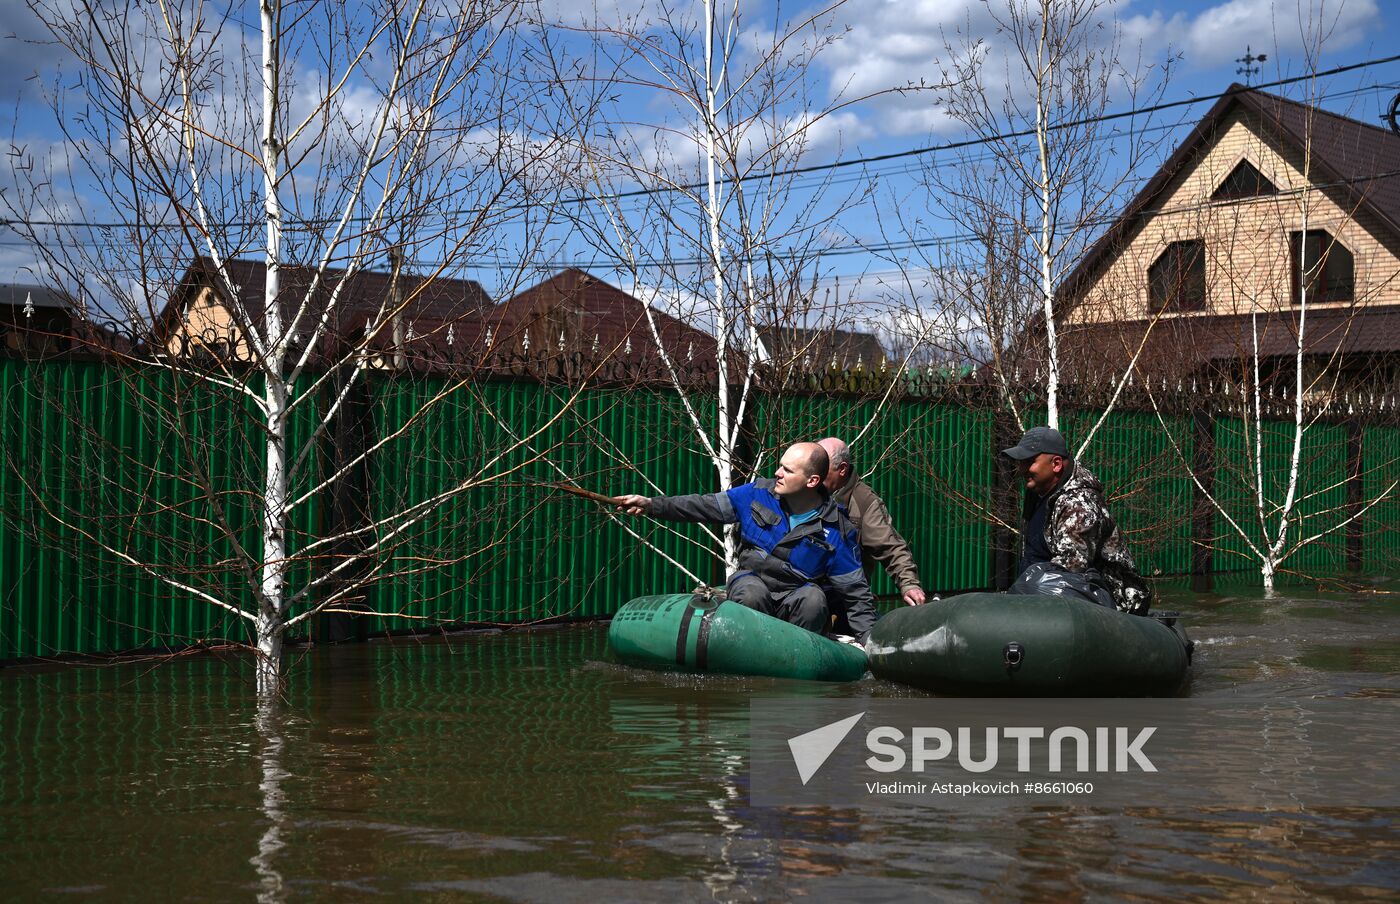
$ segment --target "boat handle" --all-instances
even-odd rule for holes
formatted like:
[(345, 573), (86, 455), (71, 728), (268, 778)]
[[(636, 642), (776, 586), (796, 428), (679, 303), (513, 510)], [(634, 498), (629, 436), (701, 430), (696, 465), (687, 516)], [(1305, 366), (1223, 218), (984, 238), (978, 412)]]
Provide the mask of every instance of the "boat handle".
[(1006, 644), (1003, 650), (1004, 663), (1008, 671), (1014, 671), (1019, 669), (1024, 660), (1025, 650), (1021, 643), (1012, 641)]

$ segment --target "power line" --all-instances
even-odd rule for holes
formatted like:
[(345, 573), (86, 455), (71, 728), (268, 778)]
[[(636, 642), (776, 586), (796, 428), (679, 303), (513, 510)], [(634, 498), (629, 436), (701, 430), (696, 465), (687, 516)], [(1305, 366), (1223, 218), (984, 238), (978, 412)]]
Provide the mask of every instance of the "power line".
[[(991, 136), (972, 138), (875, 155), (720, 179), (717, 184), (724, 186), (804, 175), (911, 158), (1027, 137), (1036, 134), (1036, 129), (1024, 129)], [(1051, 131), (1059, 131), (1093, 124), (1143, 116), (1162, 111), (1212, 101), (1241, 92), (1279, 87), (1400, 61), (1399, 54), (1260, 84), (1257, 88), (1231, 89), (1222, 92), (1155, 104), (1145, 107), (1073, 120), (1049, 126)], [(659, 186), (602, 194), (581, 195), (553, 202), (553, 206), (573, 206), (699, 190), (708, 186), (707, 182), (694, 182), (671, 186)], [(123, 229), (130, 227), (130, 223), (44, 220), (17, 220), (0, 218), (0, 226), (39, 228)], [(339, 217), (320, 220), (303, 220), (285, 225), (287, 230), (313, 231), (316, 227), (339, 223)], [(220, 228), (254, 228), (263, 225), (263, 221), (231, 221), (216, 225)], [(485, 212), (483, 208), (461, 208), (441, 212), (441, 216), (466, 216)], [(153, 229), (187, 229), (191, 224), (148, 224)], [(541, 205), (519, 203), (496, 208), (501, 212)], [(348, 222), (364, 223), (369, 218), (352, 216)]]
[[(469, 262), (456, 264), (460, 269), (475, 270), (526, 267), (557, 269), (575, 268), (582, 269), (620, 268), (630, 270), (648, 270), (708, 266), (711, 260), (705, 256), (652, 260), (631, 266), (619, 258), (558, 260), (541, 261), (537, 266), (531, 260), (476, 256)], [(791, 259), (804, 255), (816, 258), (839, 257), (860, 254), (890, 254), (894, 252), (948, 247), (981, 240), (983, 236), (973, 233), (957, 233), (922, 239), (907, 239), (873, 244), (860, 242), (812, 251), (772, 251), (771, 257)], [(1280, 190), (1266, 196), (1225, 201), (1206, 201), (1172, 207), (1144, 209), (1133, 216), (1139, 221), (1159, 216), (1198, 212), (1260, 202), (1274, 201), (1282, 197), (1300, 196), (1309, 192), (1331, 188), (1358, 185), (1380, 180), (1400, 177), (1399, 169)], [(1056, 229), (1075, 227), (1095, 228), (1110, 225), (1122, 217), (1120, 213), (1075, 221), (1056, 222)], [(433, 269), (445, 262), (415, 258), (410, 262), (420, 269)], [(24, 242), (0, 242), (0, 246), (27, 246)]]

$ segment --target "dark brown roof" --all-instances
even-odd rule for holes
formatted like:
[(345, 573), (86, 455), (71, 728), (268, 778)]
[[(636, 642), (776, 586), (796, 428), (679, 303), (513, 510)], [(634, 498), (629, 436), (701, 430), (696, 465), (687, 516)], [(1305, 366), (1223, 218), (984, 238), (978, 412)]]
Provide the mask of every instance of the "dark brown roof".
[[(415, 328), (421, 333), (481, 312), (491, 304), (491, 299), (477, 281), (441, 277), (433, 278), (400, 273), (399, 289), (403, 303), (402, 320), (416, 324)], [(318, 316), (334, 290), (340, 288), (337, 318), (346, 330), (363, 329), (367, 319), (376, 315), (391, 293), (392, 273), (362, 270), (347, 279), (343, 269), (327, 270), (308, 314), (313, 317)], [(241, 308), (260, 326), (265, 315), (266, 262), (241, 259), (228, 259), (224, 267), (237, 289)], [(223, 292), (212, 258), (199, 258), (190, 268), (160, 318), (167, 326), (193, 302), (202, 288), (212, 286)], [(290, 303), (300, 303), (310, 287), (315, 272), (311, 267), (284, 266), (280, 268), (279, 295)]]
[(1153, 216), (1157, 199), (1172, 180), (1199, 159), (1198, 154), (1217, 139), (1237, 110), (1249, 115), (1267, 137), (1303, 156), (1311, 138), (1313, 182), (1337, 193), (1346, 209), (1369, 212), (1400, 242), (1400, 136), (1376, 126), (1234, 83), (1218, 100), (1107, 231), (1091, 247), (1061, 285), (1059, 294), (1074, 296), (1135, 236), (1137, 229)]
[[(571, 267), (495, 306), (480, 322), (492, 327), (495, 347), (519, 350), (528, 336), (530, 356), (563, 353), (583, 356), (582, 360), (605, 360), (625, 367), (638, 376), (661, 376), (665, 372), (648, 319), (648, 306), (637, 298), (582, 270)], [(662, 344), (675, 366), (691, 373), (713, 374), (716, 369), (716, 341), (710, 334), (653, 307), (649, 310)]]
[(6, 284), (0, 284), (0, 305), (22, 309), (31, 302), (34, 308), (70, 309), (70, 301), (67, 295), (60, 291), (45, 286), (29, 284)]
[[(1059, 337), (1066, 369), (1080, 374), (1100, 369), (1104, 362), (1124, 362), (1142, 346), (1138, 370), (1160, 376), (1184, 375), (1210, 363), (1240, 359), (1254, 354), (1254, 335), (1258, 333), (1258, 354), (1263, 358), (1289, 357), (1296, 352), (1299, 324), (1298, 309), (1262, 313), (1255, 319), (1248, 315), (1161, 318), (1154, 326), (1149, 319), (1092, 324), (1066, 324)], [(1303, 325), (1305, 355), (1369, 355), (1400, 351), (1400, 304), (1332, 308), (1309, 307)]]

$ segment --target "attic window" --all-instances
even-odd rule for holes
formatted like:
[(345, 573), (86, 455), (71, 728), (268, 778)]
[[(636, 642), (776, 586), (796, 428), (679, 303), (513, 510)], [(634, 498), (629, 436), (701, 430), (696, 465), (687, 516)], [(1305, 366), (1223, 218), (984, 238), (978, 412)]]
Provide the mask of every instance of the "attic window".
[(1191, 240), (1170, 243), (1148, 270), (1149, 296), (1149, 308), (1152, 313), (1164, 311), (1202, 311), (1206, 306), (1205, 254), (1203, 241)]
[(1349, 301), (1354, 298), (1354, 259), (1352, 253), (1325, 230), (1290, 233), (1292, 299), (1295, 306), (1302, 302), (1301, 291), (1306, 290), (1307, 303)]
[(1277, 194), (1277, 188), (1254, 166), (1248, 160), (1242, 160), (1220, 184), (1211, 196), (1212, 201), (1226, 201)]

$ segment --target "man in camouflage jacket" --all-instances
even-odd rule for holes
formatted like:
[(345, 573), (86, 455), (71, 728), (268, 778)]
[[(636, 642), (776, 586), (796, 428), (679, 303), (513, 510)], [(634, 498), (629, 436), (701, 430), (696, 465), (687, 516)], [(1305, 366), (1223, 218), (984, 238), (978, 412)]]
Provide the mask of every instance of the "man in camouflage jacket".
[(921, 586), (913, 554), (907, 542), (895, 528), (884, 502), (855, 472), (849, 446), (839, 438), (829, 437), (818, 441), (830, 457), (825, 485), (837, 502), (844, 506), (859, 535), (863, 569), (868, 582), (873, 578), (875, 563), (879, 562), (898, 587), (904, 602), (911, 606), (925, 603), (926, 595)]
[(1105, 503), (1102, 484), (1086, 467), (1074, 461), (1060, 432), (1047, 427), (1036, 427), (1026, 431), (1017, 445), (1002, 451), (1016, 462), (1032, 503), (1024, 535), (1023, 569), (1046, 561), (1063, 570), (1081, 574), (1092, 571), (1101, 575), (1119, 610), (1135, 614), (1146, 614), (1151, 604), (1152, 590), (1139, 574), (1132, 557)]

